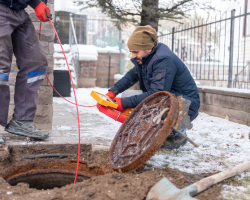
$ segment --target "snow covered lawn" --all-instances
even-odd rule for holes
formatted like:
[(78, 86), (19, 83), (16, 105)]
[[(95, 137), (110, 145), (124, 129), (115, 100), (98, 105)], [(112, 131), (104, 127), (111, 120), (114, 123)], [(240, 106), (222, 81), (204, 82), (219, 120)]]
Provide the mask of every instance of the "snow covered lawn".
[[(200, 113), (198, 117), (193, 122), (193, 128), (187, 131), (188, 136), (193, 140), (200, 145), (198, 148), (194, 147), (190, 142), (177, 150), (167, 151), (162, 149), (150, 159), (147, 163), (156, 168), (168, 167), (195, 174), (207, 172), (214, 172), (226, 170), (246, 161), (250, 161), (250, 127), (240, 124), (231, 122), (225, 119), (210, 116), (204, 113)], [(250, 199), (250, 170), (237, 176), (238, 182), (243, 186), (223, 185), (222, 196), (227, 199)]]
[[(198, 148), (194, 147), (190, 142), (177, 150), (167, 150), (161, 149), (146, 163), (152, 165), (153, 168), (164, 168), (166, 167), (175, 168), (182, 171), (195, 174), (209, 172), (214, 172), (223, 171), (239, 164), (245, 161), (250, 161), (250, 127), (240, 124), (228, 121), (229, 120), (210, 116), (204, 113), (200, 113), (198, 117), (192, 122), (194, 127), (186, 132), (193, 141), (201, 145)], [(242, 186), (234, 187), (236, 186), (223, 186), (224, 190), (221, 194), (228, 199), (250, 199), (250, 188), (249, 184), (250, 176), (250, 170), (238, 176), (239, 181), (242, 181)], [(87, 105), (95, 105), (96, 103), (94, 99), (90, 96), (91, 91), (94, 90), (104, 94), (109, 90), (106, 88), (81, 88), (83, 89), (76, 89), (78, 104)], [(100, 112), (95, 108), (89, 108), (79, 107), (79, 111), (85, 113), (90, 113), (100, 115), (107, 121), (107, 125), (101, 128), (106, 132), (105, 129), (109, 130), (111, 127), (113, 134), (108, 136), (110, 137), (114, 136), (121, 124), (109, 118)], [(56, 98), (53, 99), (58, 103), (63, 102), (64, 100)], [(75, 105), (71, 105), (68, 109), (75, 109)], [(72, 97), (68, 99), (74, 102), (74, 98), (72, 93)]]
[(198, 148), (194, 147), (190, 142), (177, 150), (168, 151), (161, 149), (158, 156), (158, 153), (151, 158), (155, 161), (149, 161), (149, 163), (155, 167), (159, 167), (166, 165), (171, 168), (177, 168), (182, 171), (193, 173), (213, 172), (225, 170), (250, 159), (250, 141), (249, 137), (250, 131), (250, 127), (240, 124), (231, 122), (227, 120), (216, 117), (213, 117), (204, 113), (200, 113), (198, 117), (192, 122), (193, 128), (187, 131), (187, 135), (194, 141), (200, 145)]

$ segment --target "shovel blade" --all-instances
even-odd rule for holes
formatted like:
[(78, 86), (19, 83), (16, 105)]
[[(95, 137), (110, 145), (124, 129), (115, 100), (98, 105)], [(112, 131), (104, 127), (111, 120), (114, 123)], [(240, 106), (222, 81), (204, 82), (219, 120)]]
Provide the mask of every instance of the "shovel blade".
[(164, 177), (157, 183), (152, 187), (147, 195), (146, 200), (196, 200), (196, 199), (191, 197), (189, 193), (190, 191), (191, 190), (187, 187), (181, 190), (175, 187), (168, 179)]

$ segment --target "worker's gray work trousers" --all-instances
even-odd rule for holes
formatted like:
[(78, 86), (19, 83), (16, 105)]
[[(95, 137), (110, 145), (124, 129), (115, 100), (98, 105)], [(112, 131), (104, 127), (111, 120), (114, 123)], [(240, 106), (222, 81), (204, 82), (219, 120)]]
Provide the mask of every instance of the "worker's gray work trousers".
[(17, 120), (26, 120), (33, 121), (37, 107), (38, 95), (38, 90), (44, 79), (47, 71), (48, 64), (34, 27), (28, 15), (24, 9), (17, 11), (11, 9), (3, 4), (0, 3), (0, 125), (5, 126), (7, 125), (8, 112), (9, 108), (10, 96), (9, 81), (9, 73), (10, 75), (13, 52), (16, 58), (16, 63), (19, 70), (16, 77), (14, 100), (15, 105), (14, 114)]

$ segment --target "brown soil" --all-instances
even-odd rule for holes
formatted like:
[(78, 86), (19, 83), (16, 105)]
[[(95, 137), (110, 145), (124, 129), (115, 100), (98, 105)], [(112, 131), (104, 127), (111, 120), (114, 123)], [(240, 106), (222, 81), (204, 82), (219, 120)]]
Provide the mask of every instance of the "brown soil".
[[(0, 180), (0, 199), (7, 200), (11, 199), (26, 200), (41, 199), (45, 200), (76, 199), (107, 200), (111, 199), (118, 200), (145, 199), (150, 188), (158, 182), (164, 176), (170, 180), (177, 188), (183, 188), (211, 174), (205, 174), (195, 175), (182, 172), (175, 169), (168, 168), (154, 171), (145, 169), (145, 165), (132, 173), (120, 173), (116, 172), (91, 178), (83, 178), (79, 177), (79, 181), (75, 185), (73, 184), (74, 176), (69, 179), (71, 183), (59, 188), (56, 187), (49, 190), (29, 188), (29, 184), (20, 182), (15, 186), (12, 186), (3, 179), (5, 171), (15, 166), (41, 161), (62, 160), (76, 160), (77, 145), (49, 145), (17, 146), (8, 146), (0, 145), (0, 171), (1, 175)], [(107, 160), (108, 156), (108, 152), (102, 151), (91, 152), (91, 145), (81, 145), (81, 153), (80, 157), (81, 161), (88, 162), (88, 166), (98, 166), (103, 167)], [(223, 199), (220, 194), (221, 184), (211, 187), (194, 197), (198, 199), (207, 200)], [(74, 157), (64, 157), (43, 158), (29, 159), (28, 156), (42, 154), (46, 154), (58, 153), (69, 154), (74, 154)], [(53, 178), (44, 176), (45, 179), (48, 178), (47, 182), (52, 181)], [(62, 179), (67, 179), (66, 175)]]

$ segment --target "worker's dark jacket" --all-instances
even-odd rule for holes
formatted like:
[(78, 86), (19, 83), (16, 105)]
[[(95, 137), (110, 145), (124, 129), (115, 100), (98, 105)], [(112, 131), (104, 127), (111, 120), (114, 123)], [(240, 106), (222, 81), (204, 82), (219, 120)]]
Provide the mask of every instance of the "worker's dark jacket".
[[(14, 10), (18, 10), (23, 9), (27, 7), (29, 5), (33, 8), (34, 8), (42, 1), (40, 0), (0, 0), (0, 3), (2, 3)], [(47, 0), (43, 0), (43, 2), (47, 3)]]
[(178, 96), (182, 95), (185, 98), (190, 100), (191, 102), (190, 108), (188, 114), (192, 116), (197, 113), (200, 106), (200, 100), (199, 95), (196, 84), (189, 71), (185, 64), (168, 48), (165, 44), (159, 43), (157, 47), (151, 53), (146, 56), (142, 58), (142, 65), (139, 65), (136, 60), (132, 59), (131, 60), (135, 66), (121, 79), (116, 83), (114, 85), (110, 90), (116, 94), (120, 93), (129, 88), (139, 81), (140, 88), (144, 93), (139, 95), (131, 96), (133, 97), (122, 98), (121, 104), (124, 109), (136, 107), (139, 103), (147, 97), (156, 92), (161, 91), (168, 91)]

